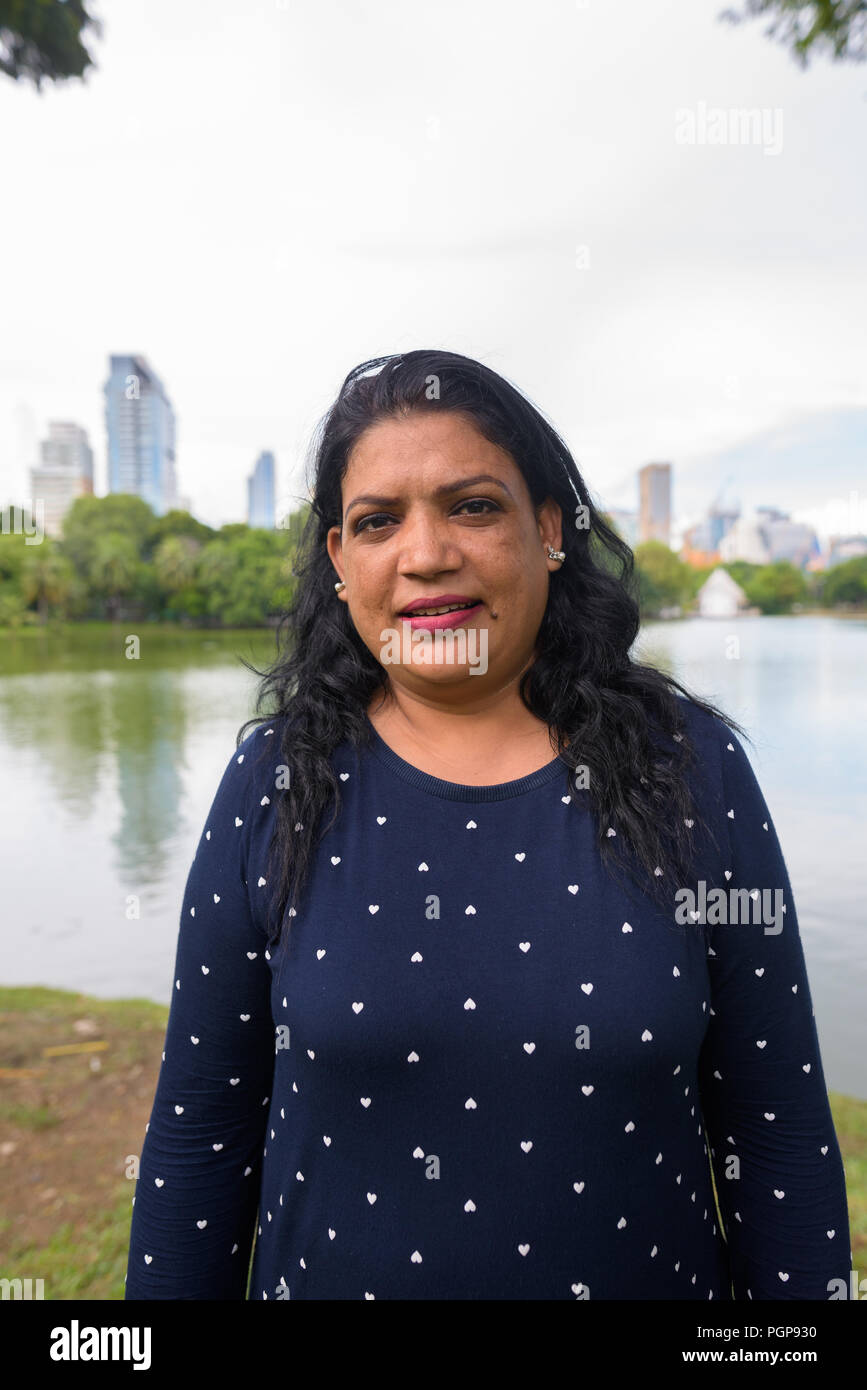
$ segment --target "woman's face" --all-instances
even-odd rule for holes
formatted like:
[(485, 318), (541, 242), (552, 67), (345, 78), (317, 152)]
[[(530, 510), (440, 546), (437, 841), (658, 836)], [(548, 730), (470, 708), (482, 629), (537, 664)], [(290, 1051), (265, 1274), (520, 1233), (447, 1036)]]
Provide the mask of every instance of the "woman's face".
[[(395, 684), (420, 697), (459, 701), (500, 691), (532, 662), (539, 627), (547, 604), (549, 573), (560, 565), (548, 557), (546, 546), (561, 547), (561, 511), (550, 497), (535, 511), (521, 472), (508, 454), (484, 438), (469, 415), (418, 411), (398, 420), (386, 419), (368, 428), (353, 448), (342, 486), (343, 526), (331, 528), (327, 540), (329, 557), (346, 586), (337, 599), (346, 603), (359, 636)], [(469, 612), (411, 625), (400, 616), (408, 606), (423, 598), (433, 607), (451, 603), (453, 598), (480, 602)], [(443, 631), (444, 623), (453, 630), (451, 639)]]

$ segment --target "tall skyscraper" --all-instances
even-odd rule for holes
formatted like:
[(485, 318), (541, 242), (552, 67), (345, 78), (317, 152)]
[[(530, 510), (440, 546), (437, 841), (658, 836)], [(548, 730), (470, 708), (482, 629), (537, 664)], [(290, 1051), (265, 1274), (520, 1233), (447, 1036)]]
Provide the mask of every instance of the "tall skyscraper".
[(253, 472), (247, 479), (248, 491), (248, 522), (250, 526), (271, 529), (275, 529), (275, 478), (274, 455), (269, 451), (263, 451), (257, 459)]
[(157, 515), (162, 515), (176, 504), (175, 446), (175, 415), (162, 383), (141, 355), (123, 354), (110, 356), (110, 374), (105, 386), (109, 492), (133, 493), (149, 503)]
[(639, 470), (639, 494), (640, 500), (639, 541), (658, 540), (669, 546), (671, 521), (671, 465), (667, 463), (649, 463)]
[(84, 428), (72, 422), (49, 422), (49, 438), (40, 442), (40, 463), (31, 469), (31, 490), (33, 506), (41, 499), (44, 512), (44, 530), (50, 536), (57, 537), (61, 535), (63, 518), (76, 497), (93, 493), (93, 454)]

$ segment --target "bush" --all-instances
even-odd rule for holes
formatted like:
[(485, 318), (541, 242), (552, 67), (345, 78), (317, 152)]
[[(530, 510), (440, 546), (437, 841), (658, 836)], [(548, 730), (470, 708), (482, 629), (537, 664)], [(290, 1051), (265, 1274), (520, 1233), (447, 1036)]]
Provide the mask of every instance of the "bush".
[(821, 586), (822, 601), (830, 607), (846, 604), (861, 606), (867, 604), (867, 556), (853, 558), (830, 569), (824, 577)]

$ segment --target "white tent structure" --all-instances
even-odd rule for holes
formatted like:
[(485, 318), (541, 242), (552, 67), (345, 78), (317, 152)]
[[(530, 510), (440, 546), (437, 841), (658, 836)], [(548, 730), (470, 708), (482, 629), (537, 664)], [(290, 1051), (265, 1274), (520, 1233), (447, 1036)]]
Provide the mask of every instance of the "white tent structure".
[(732, 617), (744, 612), (749, 608), (749, 602), (743, 590), (725, 569), (717, 568), (710, 575), (697, 593), (697, 613), (703, 617)]

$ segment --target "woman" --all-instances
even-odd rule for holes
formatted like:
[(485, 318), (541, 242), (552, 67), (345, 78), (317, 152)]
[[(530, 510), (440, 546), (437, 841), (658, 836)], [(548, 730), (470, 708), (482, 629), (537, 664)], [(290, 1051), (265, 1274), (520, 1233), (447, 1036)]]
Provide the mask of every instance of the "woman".
[(254, 1233), (250, 1299), (823, 1299), (850, 1267), (845, 1181), (826, 1091), (790, 882), (767, 807), (731, 721), (668, 677), (629, 658), (639, 621), (630, 585), (632, 555), (595, 509), (566, 446), (517, 389), (482, 364), (449, 352), (417, 351), (362, 364), (347, 377), (318, 437), (312, 502), (282, 656), (263, 677), (258, 708), (274, 711), (238, 744), (217, 792), (186, 885), (166, 1049), (142, 1157), (131, 1234), (126, 1298), (244, 1298)]

